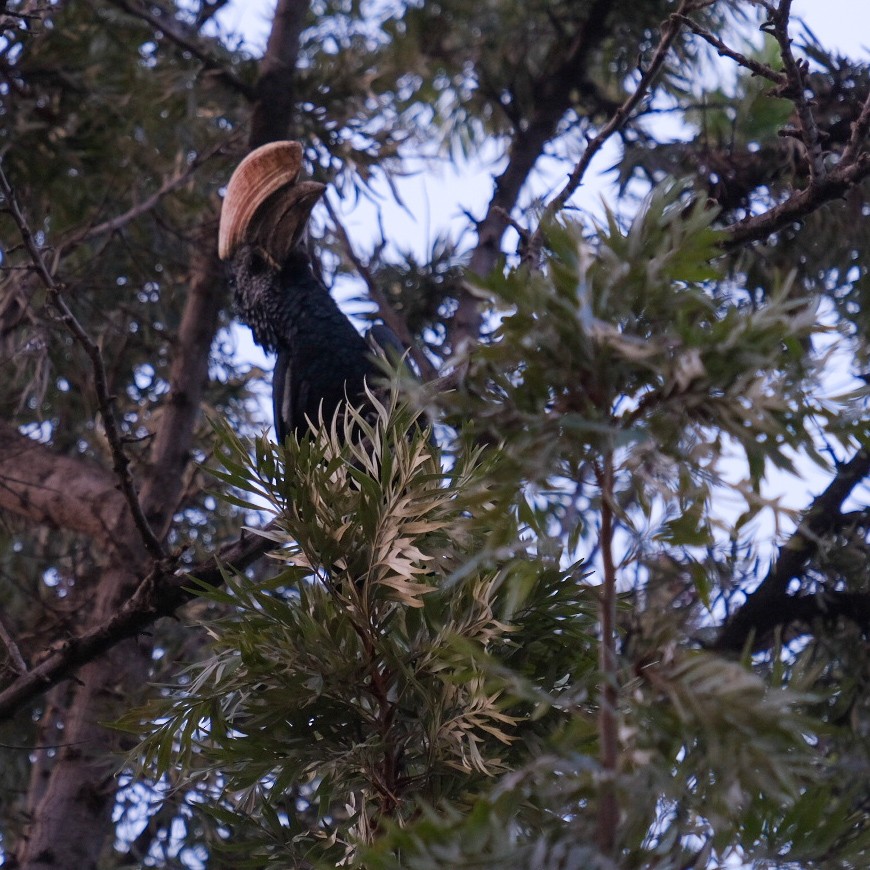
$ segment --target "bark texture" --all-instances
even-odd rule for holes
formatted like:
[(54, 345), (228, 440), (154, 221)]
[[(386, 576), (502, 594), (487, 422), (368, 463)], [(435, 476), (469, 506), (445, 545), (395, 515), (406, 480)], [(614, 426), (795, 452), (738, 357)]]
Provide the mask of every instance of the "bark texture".
[[(176, 574), (172, 564), (157, 563), (149, 556), (114, 473), (94, 463), (64, 457), (0, 422), (0, 507), (38, 523), (76, 532), (91, 538), (96, 575), (75, 588), (76, 608), (83, 617), (77, 636), (51, 652), (0, 694), (9, 711), (63, 679), (80, 665), (74, 684), (58, 685), (44, 711), (27, 806), (29, 818), (24, 836), (15, 851), (14, 864), (28, 870), (95, 869), (106, 846), (116, 789), (119, 734), (106, 726), (122, 709), (136, 702), (147, 682), (151, 648), (134, 636), (162, 613), (170, 613), (188, 598), (186, 574)], [(190, 249), (189, 292), (174, 345), (169, 394), (151, 445), (147, 472), (137, 486), (141, 510), (159, 540), (164, 541), (183, 496), (185, 477), (208, 376), (209, 354), (226, 298), (225, 278), (216, 253), (217, 211), (201, 223)], [(280, 0), (256, 92), (251, 139), (253, 145), (287, 136), (293, 102), (292, 79), (307, 2)], [(264, 550), (260, 542), (246, 539), (240, 549), (240, 564)], [(127, 3), (117, 4), (127, 12), (147, 19), (152, 14)], [(63, 743), (53, 760), (50, 755), (61, 734)]]

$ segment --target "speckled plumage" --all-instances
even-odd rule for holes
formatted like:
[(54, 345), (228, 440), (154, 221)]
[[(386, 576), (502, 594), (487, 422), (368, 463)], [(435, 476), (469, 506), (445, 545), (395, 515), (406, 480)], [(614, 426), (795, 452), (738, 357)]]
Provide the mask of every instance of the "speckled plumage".
[(229, 262), (235, 304), (239, 317), (251, 328), (256, 342), (266, 350), (278, 354), (273, 379), (273, 399), (276, 434), (280, 443), (292, 430), (298, 434), (308, 428), (307, 418), (316, 421), (321, 413), (328, 421), (345, 397), (354, 402), (362, 396), (364, 380), (378, 371), (367, 344), (312, 272), (309, 257), (301, 247), (291, 251), (279, 270), (253, 245), (240, 245)]

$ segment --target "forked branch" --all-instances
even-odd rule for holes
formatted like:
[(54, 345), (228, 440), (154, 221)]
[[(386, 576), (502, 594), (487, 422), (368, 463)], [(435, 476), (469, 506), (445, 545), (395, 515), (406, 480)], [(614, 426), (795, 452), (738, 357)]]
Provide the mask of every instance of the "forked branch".
[(781, 546), (776, 559), (762, 582), (724, 626), (715, 644), (716, 648), (725, 651), (739, 652), (751, 638), (761, 639), (776, 627), (787, 624), (796, 616), (807, 615), (807, 601), (796, 607), (797, 596), (789, 595), (788, 588), (792, 580), (801, 576), (810, 560), (818, 552), (819, 542), (839, 525), (842, 505), (854, 489), (870, 475), (870, 452), (861, 448), (850, 461), (841, 465), (829, 486), (814, 499), (798, 527), (786, 543)]
[(135, 636), (150, 626), (160, 617), (174, 614), (176, 610), (196, 595), (193, 579), (206, 586), (221, 586), (227, 570), (243, 570), (273, 546), (272, 540), (245, 530), (237, 541), (223, 548), (216, 558), (206, 560), (184, 571), (173, 572), (168, 569), (165, 562), (157, 563), (122, 607), (110, 618), (74, 637), (63, 641), (42, 655), (40, 663), (16, 679), (0, 692), (0, 721), (13, 715), (20, 707), (68, 677), (81, 666), (97, 658), (123, 640)]

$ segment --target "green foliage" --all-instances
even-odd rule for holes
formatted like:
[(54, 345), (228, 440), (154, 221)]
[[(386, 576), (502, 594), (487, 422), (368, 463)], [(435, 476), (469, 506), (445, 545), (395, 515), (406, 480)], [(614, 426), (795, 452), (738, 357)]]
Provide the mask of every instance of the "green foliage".
[[(575, 225), (563, 224), (550, 229), (551, 255), (546, 273), (530, 274), (523, 268), (487, 284), (494, 306), (503, 313), (493, 343), (474, 352), (464, 395), (451, 399), (448, 410), (458, 409), (483, 437), (498, 439), (528, 480), (556, 492), (604, 452), (616, 449), (620, 464), (617, 499), (626, 507), (638, 505), (648, 521), (659, 519), (647, 536), (679, 547), (712, 545), (717, 517), (708, 507), (734, 466), (734, 451), (740, 449), (747, 459), (747, 480), (729, 482), (746, 501), (746, 521), (764, 506), (758, 485), (769, 467), (790, 468), (794, 449), (812, 450), (805, 426), (815, 408), (806, 395), (815, 371), (804, 344), (817, 329), (813, 301), (798, 298), (789, 279), (771, 288), (766, 306), (753, 305), (716, 269), (718, 233), (711, 227), (717, 216), (681, 184), (667, 183), (655, 189), (626, 229), (613, 217), (588, 240)], [(549, 509), (557, 518), (565, 514), (564, 500), (550, 500)], [(634, 525), (639, 519), (626, 509), (626, 522)], [(562, 530), (572, 535), (582, 530), (573, 525)]]
[(265, 583), (228, 575), (225, 590), (204, 590), (204, 596), (231, 609), (213, 627), (215, 655), (190, 671), (188, 680), (147, 713), (145, 721), (158, 722), (145, 746), (145, 760), (158, 780), (179, 765), (212, 783), (216, 820), (232, 830), (225, 845), (242, 867), (315, 858), (324, 864), (353, 856), (359, 844), (370, 841), (386, 820), (409, 821), (423, 804), (465, 806), (490, 778), (513, 767), (526, 750), (564, 718), (566, 687), (595, 668), (590, 653), (594, 600), (581, 575), (519, 543), (527, 534), (519, 517), (501, 519), (518, 545), (498, 557), (486, 554), (479, 526), (495, 461), (476, 450), (443, 472), (438, 450), (405, 409), (369, 396), (377, 411), (373, 422), (354, 412), (322, 429), (318, 439), (289, 440), (282, 449), (260, 438), (253, 450), (227, 427), (218, 428), (219, 479), (238, 493), (237, 503), (262, 507), (275, 518), (268, 532), (280, 570)]
[[(569, 212), (549, 227), (541, 270), (506, 263), (485, 279), (460, 273), (469, 250), (439, 235), (425, 258), (379, 250), (371, 270), (420, 343), (440, 351), (457, 300), (471, 279), (486, 308), (486, 338), (457, 363), (450, 391), (407, 385), (413, 404), (437, 410), (439, 450), (396, 397), (371, 396), (373, 411), (325, 422), (317, 436), (277, 446), (255, 433), (263, 414), (250, 400), (264, 373), (236, 365), (226, 333), (212, 350), (205, 407), (219, 424), (201, 427), (193, 449), (201, 469), (189, 483), (169, 541), (192, 559), (251, 522), (274, 545), (267, 567), (228, 576), (222, 589), (202, 588), (183, 625), (161, 626), (155, 637), (156, 700), (124, 722), (144, 744), (132, 753), (118, 832), (125, 844), (135, 835), (132, 808), (148, 814), (146, 864), (212, 867), (550, 868), (863, 867), (870, 863), (870, 817), (866, 811), (870, 709), (865, 631), (828, 619), (809, 636), (766, 638), (740, 664), (701, 649), (707, 636), (758, 582), (801, 508), (825, 485), (807, 473), (869, 442), (866, 388), (831, 383), (831, 369), (865, 374), (869, 358), (866, 195), (862, 187), (752, 249), (725, 255), (723, 226), (764, 209), (807, 184), (805, 161), (782, 125), (795, 125), (793, 104), (756, 75), (713, 75), (709, 50), (685, 30), (651, 96), (624, 128), (616, 175), (625, 197), (596, 224)], [(171, 359), (202, 226), (215, 218), (219, 190), (242, 151), (249, 106), (216, 68), (252, 87), (257, 65), (230, 34), (187, 33), (214, 61), (204, 62), (112, 3), (39, 3), (39, 16), (4, 31), (1, 135), (5, 165), (70, 304), (109, 362), (110, 386), (137, 482), (149, 473), (149, 445), (168, 396)], [(370, 195), (376, 179), (394, 179), (417, 152), (474, 158), (508, 140), (513, 168), (541, 154), (573, 160), (631, 90), (675, 4), (656, 0), (620, 5), (598, 0), (374, 4), (316, 0), (301, 38), (293, 135), (305, 141), (309, 168), (348, 198)], [(64, 452), (109, 464), (94, 411), (90, 369), (56, 321), (4, 212), (4, 280), (0, 312), (4, 416)], [(89, 542), (3, 518), (0, 610), (23, 638), (56, 620), (69, 637), (103, 554)], [(868, 87), (867, 67), (827, 53), (806, 37), (814, 104), (829, 162), (840, 158)], [(817, 542), (818, 556), (791, 586), (808, 595), (868, 589), (867, 511), (857, 509)], [(21, 785), (34, 770), (27, 752), (45, 707), (24, 712), (2, 732), (2, 842), (20, 830)], [(735, 27), (755, 23), (756, 5), (723, 1), (692, 13), (699, 26), (732, 41)], [(650, 119), (671, 110), (687, 127), (670, 142)], [(755, 60), (778, 66), (774, 46), (733, 39)], [(614, 660), (609, 662), (600, 625), (610, 603), (615, 609)], [(189, 25), (193, 8), (158, 2), (147, 9)], [(616, 798), (613, 843), (602, 845), (602, 811)], [(115, 231), (90, 229), (142, 206)], [(605, 555), (612, 557), (616, 591), (604, 588)], [(220, 275), (214, 274), (214, 306), (227, 303)], [(534, 229), (535, 215), (513, 210), (518, 225)], [(612, 728), (601, 712), (615, 692)], [(613, 765), (604, 761), (607, 738), (617, 746)], [(184, 180), (144, 208), (167, 181)], [(771, 478), (790, 496), (784, 509)]]
[[(460, 436), (441, 457), (405, 407), (370, 396), (374, 414), (353, 412), (322, 427), (318, 436), (276, 447), (262, 438), (252, 446), (225, 428), (219, 429), (220, 480), (238, 506), (267, 510), (277, 566), (274, 578), (257, 584), (229, 576), (226, 591), (205, 594), (233, 610), (213, 628), (217, 652), (143, 719), (159, 723), (145, 745), (152, 776), (164, 776), (178, 764), (211, 784), (208, 810), (229, 833), (212, 845), (242, 853), (254, 867), (345, 862), (365, 867), (615, 866), (598, 847), (598, 812), (612, 784), (620, 810), (616, 847), (620, 867), (700, 867), (733, 853), (765, 859), (820, 855), (822, 841), (844, 843), (856, 795), (841, 798), (837, 823), (799, 841), (786, 833), (830, 796), (840, 761), (824, 741), (848, 737), (818, 709), (827, 695), (817, 679), (766, 680), (747, 666), (689, 649), (686, 643), (725, 570), (742, 570), (720, 541), (723, 528), (738, 540), (741, 526), (726, 525), (714, 505), (726, 486), (723, 443), (743, 449), (748, 479), (737, 484), (748, 518), (763, 505), (758, 488), (767, 464), (789, 467), (796, 448), (812, 452), (804, 393), (816, 373), (806, 342), (816, 329), (809, 300), (797, 299), (789, 280), (770, 290), (764, 306), (748, 305), (740, 288), (717, 271), (716, 214), (680, 183), (655, 189), (627, 228), (612, 215), (592, 241), (567, 222), (550, 229), (547, 269), (535, 275), (523, 268), (486, 284), (501, 315), (491, 343), (474, 351), (462, 392), (435, 398), (462, 424)], [(645, 581), (621, 598), (618, 613), (623, 642), (616, 673), (600, 673), (599, 586), (571, 565), (572, 554), (590, 540), (607, 547), (598, 517), (607, 498), (632, 541), (619, 566), (624, 577), (633, 567)], [(601, 681), (617, 682), (619, 762), (612, 773), (601, 767)], [(613, 492), (603, 489), (602, 458), (614, 460)]]

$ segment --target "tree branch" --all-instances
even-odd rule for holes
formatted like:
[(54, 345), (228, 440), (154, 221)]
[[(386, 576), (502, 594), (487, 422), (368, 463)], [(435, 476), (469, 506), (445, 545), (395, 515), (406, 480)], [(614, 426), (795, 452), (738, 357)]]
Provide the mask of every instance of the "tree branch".
[[(132, 596), (109, 618), (97, 625), (43, 653), (41, 662), (0, 691), (0, 721), (13, 715), (20, 707), (71, 675), (79, 667), (94, 660), (119, 643), (142, 632), (160, 617), (174, 614), (176, 610), (196, 596), (196, 592), (191, 590), (192, 578), (204, 585), (216, 587), (223, 583), (225, 570), (242, 571), (274, 545), (272, 540), (245, 530), (237, 541), (224, 547), (216, 556), (203, 561), (183, 572), (171, 572), (157, 564), (141, 581)], [(270, 531), (271, 524), (262, 531)]]
[(729, 58), (756, 75), (767, 79), (780, 86), (786, 84), (787, 80), (785, 74), (774, 71), (771, 67), (732, 49), (720, 39), (700, 25), (689, 16), (676, 13), (679, 17), (682, 24), (715, 48), (720, 56)]
[(90, 359), (95, 381), (95, 390), (104, 428), (121, 490), (128, 504), (132, 517), (147, 550), (154, 559), (161, 559), (165, 555), (161, 544), (154, 534), (140, 504), (129, 467), (129, 460), (124, 451), (119, 429), (112, 405), (113, 399), (108, 392), (108, 381), (105, 366), (99, 346), (91, 339), (64, 300), (60, 287), (49, 270), (17, 200), (14, 190), (0, 165), (0, 188), (8, 210), (18, 228), (26, 248), (40, 278), (47, 290), (54, 306), (59, 313), (62, 322)]
[(362, 261), (355, 251), (347, 232), (328, 198), (324, 198), (324, 204), (332, 220), (344, 252), (366, 284), (370, 296), (377, 306), (379, 315), (409, 351), (418, 367), (423, 380), (431, 382), (438, 378), (438, 372), (417, 344), (404, 319), (392, 306), (376, 281), (368, 265)]
[(0, 420), (0, 508), (41, 524), (85, 535), (117, 545), (120, 539), (119, 530), (129, 521), (128, 506), (118, 489), (118, 482), (114, 475), (89, 460), (58, 455), (45, 445), (20, 434), (15, 427)]
[(309, 9), (309, 0), (278, 0), (265, 53), (260, 63), (260, 72), (254, 93), (255, 103), (252, 115), (249, 146), (252, 150), (264, 144), (287, 138), (291, 125), (295, 103), (295, 78), (300, 38)]
[(595, 137), (589, 142), (580, 160), (575, 166), (565, 186), (546, 207), (537, 228), (529, 240), (527, 257), (534, 265), (538, 262), (543, 242), (542, 226), (546, 225), (565, 205), (580, 183), (593, 158), (613, 134), (625, 125), (635, 108), (646, 95), (661, 71), (670, 49), (681, 30), (686, 11), (692, 7), (692, 0), (681, 0), (679, 8), (662, 25), (662, 35), (648, 67), (644, 72), (636, 88), (621, 105)]
[(65, 253), (83, 242), (104, 234), (114, 233), (148, 212), (158, 205), (162, 199), (187, 183), (201, 166), (217, 155), (225, 152), (232, 141), (238, 137), (232, 134), (228, 139), (222, 140), (216, 145), (197, 155), (183, 171), (166, 180), (159, 189), (123, 213), (101, 223), (80, 230), (71, 234), (68, 239), (57, 244), (58, 250)]
[(13, 667), (19, 674), (25, 674), (28, 670), (27, 665), (22, 656), (19, 648), (11, 632), (0, 616), (0, 641), (6, 648)]
[(191, 260), (188, 282), (189, 289), (175, 342), (169, 377), (169, 391), (149, 453), (149, 473), (143, 482), (141, 500), (146, 515), (161, 537), (165, 536), (183, 492), (184, 472), (191, 458), (191, 447), (200, 413), (203, 393), (208, 382), (208, 368), (210, 348), (219, 324), (220, 311), (228, 301), (225, 276), (217, 254), (217, 217), (213, 215), (204, 218), (190, 246)]
[(772, 34), (778, 44), (787, 82), (786, 89), (780, 88), (780, 94), (789, 97), (794, 104), (800, 125), (800, 138), (805, 148), (811, 184), (824, 177), (825, 169), (823, 153), (820, 141), (819, 131), (807, 97), (804, 76), (808, 68), (807, 61), (796, 61), (791, 48), (791, 39), (788, 31), (792, 0), (779, 0), (778, 7), (761, 29)]
[(597, 480), (601, 495), (599, 542), (603, 572), (599, 606), (601, 637), (599, 643), (599, 658), (600, 680), (598, 728), (599, 740), (599, 755), (602, 769), (597, 816), (596, 838), (599, 850), (606, 856), (613, 856), (620, 813), (616, 785), (618, 757), (618, 661), (616, 649), (616, 619), (617, 573), (613, 554), (614, 518), (615, 503), (613, 453), (608, 450), (595, 470)]
[(852, 125), (850, 138), (843, 152), (841, 159), (841, 164), (851, 164), (857, 161), (859, 157), (859, 148), (866, 139), (870, 130), (870, 91), (868, 91), (859, 116)]
[[(547, 143), (555, 134), (559, 123), (574, 102), (574, 94), (585, 78), (585, 70), (591, 56), (606, 35), (608, 18), (614, 11), (612, 0), (596, 0), (591, 5), (586, 18), (566, 49), (564, 59), (555, 70), (535, 82), (532, 89), (536, 96), (534, 107), (526, 126), (515, 129), (506, 168), (495, 181), (495, 189), (484, 217), (477, 225), (478, 242), (469, 261), (469, 272), (486, 277), (498, 263), (501, 247), (501, 240), (508, 225), (504, 215), (512, 212), (524, 184)], [(464, 344), (478, 339), (481, 323), (479, 301), (469, 289), (460, 294), (456, 312), (449, 326), (449, 343), (455, 352)]]
[(784, 597), (776, 609), (766, 612), (764, 620), (757, 625), (755, 635), (760, 641), (754, 647), (755, 651), (773, 645), (775, 628), (788, 627), (788, 636), (789, 640), (812, 632), (814, 625), (820, 622), (831, 623), (839, 619), (846, 619), (865, 631), (870, 625), (870, 596), (866, 593), (854, 593), (837, 590), (828, 590), (813, 594), (804, 594)]
[(842, 159), (838, 165), (824, 176), (768, 211), (742, 220), (727, 227), (728, 238), (721, 244), (725, 250), (730, 251), (752, 242), (765, 239), (788, 225), (796, 223), (821, 206), (842, 196), (870, 175), (870, 154), (863, 153), (849, 163)]
[(715, 645), (718, 650), (740, 652), (751, 636), (759, 637), (773, 627), (785, 623), (782, 617), (794, 597), (788, 596), (788, 586), (793, 579), (800, 577), (810, 559), (816, 554), (820, 539), (838, 527), (842, 504), (856, 486), (870, 474), (870, 452), (862, 448), (850, 461), (840, 466), (834, 478), (825, 491), (815, 498), (795, 532), (781, 548), (766, 577), (722, 629)]

